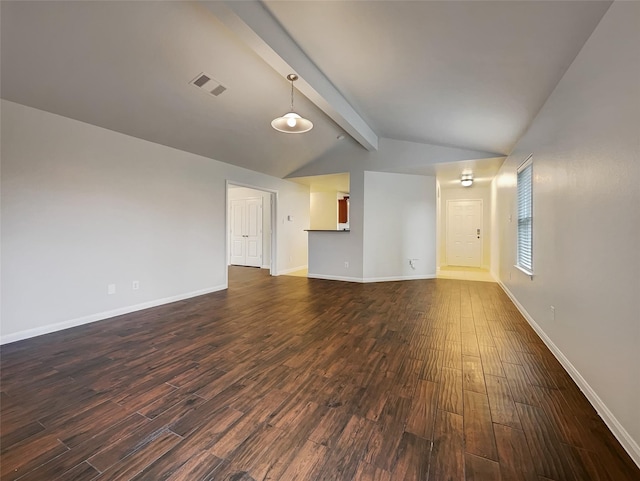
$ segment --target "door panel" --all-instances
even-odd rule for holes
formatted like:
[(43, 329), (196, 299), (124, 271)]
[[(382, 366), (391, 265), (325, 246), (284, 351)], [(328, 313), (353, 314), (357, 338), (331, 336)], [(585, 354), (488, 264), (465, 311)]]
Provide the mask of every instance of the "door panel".
[(246, 202), (246, 261), (245, 265), (259, 267), (262, 265), (262, 197), (255, 199), (247, 199)]
[(235, 265), (245, 265), (246, 259), (246, 244), (244, 236), (244, 220), (245, 200), (231, 200), (231, 215), (230, 264)]
[(453, 266), (480, 267), (482, 263), (482, 200), (448, 200), (447, 205), (447, 215), (446, 250), (447, 264)]
[(258, 198), (240, 199), (231, 201), (231, 233), (230, 264), (248, 266), (261, 267), (262, 263), (262, 197)]

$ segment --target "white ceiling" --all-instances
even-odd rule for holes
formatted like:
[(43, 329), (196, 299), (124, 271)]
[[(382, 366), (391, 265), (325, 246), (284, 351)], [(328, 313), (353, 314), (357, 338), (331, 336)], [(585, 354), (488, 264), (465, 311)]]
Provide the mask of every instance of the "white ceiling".
[[(503, 158), (494, 158), (492, 159), (473, 160), (451, 163), (443, 163), (435, 166), (436, 176), (442, 188), (456, 188), (460, 187), (461, 173), (472, 173), (474, 184), (482, 186), (488, 186), (498, 172), (504, 160)], [(421, 172), (407, 172), (405, 173), (421, 174)]]
[(558, 82), (609, 6), (608, 2), (580, 1), (267, 1), (266, 5), (295, 41), (334, 84), (380, 136), (397, 139), (508, 154)]
[[(369, 150), (376, 150), (378, 136), (506, 155), (528, 126), (606, 10), (611, 2), (587, 1), (525, 1), (503, 2), (467, 1), (422, 2), (337, 0), (333, 1), (201, 2), (13, 2), (1, 1), (1, 97), (120, 132), (283, 178), (337, 147), (337, 135), (347, 133)], [(269, 122), (289, 109), (289, 86), (283, 75), (293, 70), (302, 75), (295, 101), (296, 111), (315, 122), (314, 130), (302, 135), (286, 135), (272, 129)], [(187, 83), (204, 70), (228, 88), (220, 97), (210, 97)], [(392, 158), (384, 170), (392, 172)]]
[[(313, 119), (314, 129), (304, 136), (279, 133), (271, 128), (270, 121), (288, 111), (290, 103), (290, 83), (268, 66), (200, 4), (191, 2), (119, 1), (95, 2), (59, 2), (1, 1), (1, 85), (3, 98), (141, 138), (240, 166), (282, 177), (313, 159), (337, 142), (336, 136), (344, 132), (302, 95), (295, 97), (295, 106), (300, 114)], [(218, 97), (211, 97), (188, 83), (203, 71), (211, 74), (228, 89)]]

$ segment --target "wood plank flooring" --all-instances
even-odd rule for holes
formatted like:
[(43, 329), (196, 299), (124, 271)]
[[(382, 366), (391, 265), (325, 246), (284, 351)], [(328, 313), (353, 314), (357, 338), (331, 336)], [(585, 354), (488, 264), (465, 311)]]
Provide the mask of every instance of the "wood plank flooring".
[(640, 480), (640, 472), (572, 381), (496, 283), (442, 280), (358, 284), (290, 277), (272, 278), (259, 269), (231, 268), (229, 290), (219, 292), (4, 346), (2, 350), (0, 481), (67, 480), (137, 480), (206, 481), (320, 480), (613, 481)]

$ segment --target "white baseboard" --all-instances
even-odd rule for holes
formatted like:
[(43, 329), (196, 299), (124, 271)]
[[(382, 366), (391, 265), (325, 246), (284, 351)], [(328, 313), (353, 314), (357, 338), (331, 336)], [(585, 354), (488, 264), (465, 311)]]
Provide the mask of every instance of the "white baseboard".
[(510, 290), (498, 279), (499, 285), (511, 300), (523, 316), (540, 337), (588, 399), (608, 427), (637, 465), (640, 467), (640, 446), (631, 436), (616, 418), (606, 405), (580, 373), (546, 334), (543, 330), (520, 303)]
[(310, 272), (307, 276), (309, 278), (329, 280), (362, 283), (363, 279), (362, 278), (342, 276), (338, 276), (319, 274), (315, 274)]
[(365, 283), (385, 282), (396, 281), (402, 281), (426, 279), (433, 279), (437, 277), (434, 275), (397, 276), (388, 277), (370, 278), (351, 277), (309, 273), (307, 277), (311, 278), (329, 280), (333, 280), (350, 282)]
[(155, 300), (130, 306), (102, 312), (62, 322), (25, 330), (3, 336), (0, 337), (0, 345), (18, 341), (50, 333), (110, 318), (121, 315), (186, 299), (222, 290), (227, 288), (226, 284)]
[(368, 283), (382, 282), (399, 281), (418, 280), (429, 279), (435, 279), (437, 275), (433, 274), (429, 274), (427, 275), (422, 275), (400, 276), (382, 277), (368, 278), (364, 278), (361, 282)]
[(279, 270), (276, 275), (283, 275), (288, 274), (292, 272), (295, 272), (301, 270), (306, 269), (309, 267), (306, 265), (302, 265), (300, 266), (299, 266), (282, 270)]
[(490, 269), (490, 274), (496, 282), (500, 282), (498, 280), (499, 278), (498, 273), (491, 270)]

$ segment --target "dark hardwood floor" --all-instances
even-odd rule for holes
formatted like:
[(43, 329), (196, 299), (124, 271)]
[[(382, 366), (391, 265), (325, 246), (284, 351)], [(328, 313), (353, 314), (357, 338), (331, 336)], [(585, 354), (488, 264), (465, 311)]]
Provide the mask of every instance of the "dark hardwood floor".
[(1, 480), (235, 480), (392, 480), (613, 481), (640, 480), (640, 473), (568, 375), (495, 283), (441, 280), (356, 284), (291, 277), (271, 278), (259, 269), (231, 268), (228, 290), (4, 346), (2, 350), (1, 418)]

